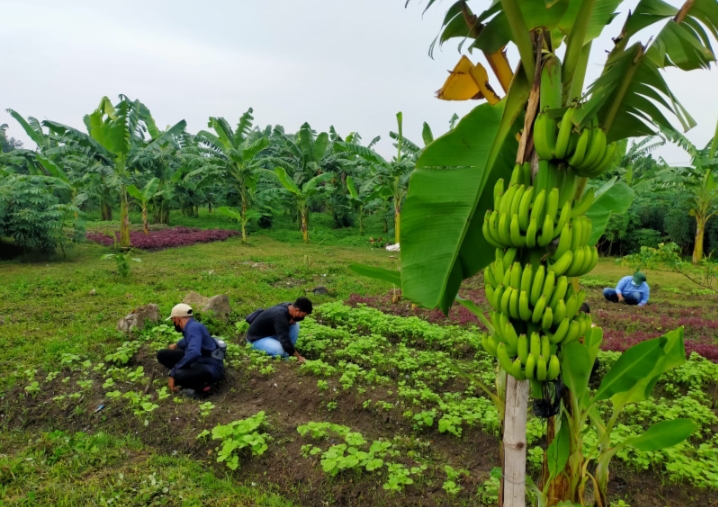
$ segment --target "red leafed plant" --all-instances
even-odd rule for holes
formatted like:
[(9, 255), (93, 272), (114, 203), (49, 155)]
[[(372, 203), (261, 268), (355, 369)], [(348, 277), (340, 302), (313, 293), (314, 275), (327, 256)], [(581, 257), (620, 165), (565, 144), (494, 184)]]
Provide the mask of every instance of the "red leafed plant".
[[(211, 229), (207, 230), (183, 227), (175, 227), (154, 231), (150, 231), (147, 235), (140, 231), (132, 231), (130, 234), (130, 242), (133, 247), (145, 250), (158, 250), (175, 247), (188, 246), (197, 243), (207, 243), (217, 241), (222, 241), (239, 234), (238, 231), (217, 229)], [(112, 246), (118, 238), (119, 233), (115, 233), (115, 239), (110, 235), (95, 232), (91, 232), (86, 235), (88, 240), (107, 246)]]

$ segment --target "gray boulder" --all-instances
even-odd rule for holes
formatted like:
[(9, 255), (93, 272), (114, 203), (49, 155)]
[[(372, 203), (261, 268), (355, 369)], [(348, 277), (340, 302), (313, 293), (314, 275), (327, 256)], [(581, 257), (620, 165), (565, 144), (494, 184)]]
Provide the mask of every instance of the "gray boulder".
[(227, 294), (217, 295), (209, 298), (195, 292), (191, 292), (187, 294), (182, 302), (191, 306), (194, 311), (204, 312), (211, 311), (218, 317), (223, 318), (227, 318), (231, 311), (229, 300)]
[(137, 308), (123, 318), (118, 321), (117, 330), (128, 334), (135, 330), (140, 330), (144, 329), (146, 320), (155, 323), (160, 321), (159, 307), (155, 304), (149, 304), (144, 306)]

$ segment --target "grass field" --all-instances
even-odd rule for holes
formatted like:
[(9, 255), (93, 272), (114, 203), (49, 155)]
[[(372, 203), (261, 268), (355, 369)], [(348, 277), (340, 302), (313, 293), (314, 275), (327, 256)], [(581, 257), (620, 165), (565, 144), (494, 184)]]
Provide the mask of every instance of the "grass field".
[[(492, 383), (494, 361), (480, 350), (479, 330), (458, 317), (449, 320), (427, 311), (414, 312), (406, 301), (392, 302), (391, 285), (357, 276), (347, 268), (352, 261), (396, 269), (398, 255), (370, 247), (366, 237), (382, 235), (378, 220), (363, 239), (352, 229), (333, 231), (326, 216), (313, 215), (308, 246), (290, 226), (253, 235), (247, 246), (237, 239), (155, 252), (137, 252), (128, 278), (119, 278), (113, 261), (100, 259), (112, 249), (83, 243), (65, 257), (42, 262), (0, 261), (0, 505), (310, 505), (494, 505), (497, 481), (490, 473), (498, 464), (497, 413), (477, 382)], [(681, 448), (668, 452), (619, 456), (610, 487), (614, 501), (635, 506), (709, 505), (718, 501), (718, 449), (715, 397), (718, 371), (714, 364), (696, 357), (658, 385), (657, 397), (626, 415), (621, 437), (669, 414), (700, 419), (701, 433)], [(115, 330), (116, 321), (138, 306), (156, 302), (164, 315), (191, 290), (207, 296), (228, 294), (233, 311), (227, 322), (201, 315), (213, 333), (229, 339), (231, 346), (227, 377), (216, 394), (201, 402), (168, 396), (164, 374), (154, 359), (154, 350), (175, 339), (170, 329), (155, 328), (130, 341)], [(675, 273), (648, 271), (653, 300), (646, 310), (601, 303), (600, 290), (627, 273), (627, 269), (606, 258), (584, 281), (595, 317), (619, 341), (640, 333), (656, 337), (674, 324), (686, 325), (686, 339), (707, 346), (716, 345), (717, 298), (694, 292), (690, 282)], [(330, 293), (311, 297), (319, 310), (304, 324), (298, 348), (310, 360), (308, 365), (269, 360), (245, 349), (237, 324), (253, 309), (296, 298), (321, 285)], [(240, 466), (235, 472), (217, 461), (219, 442), (201, 432), (258, 414), (265, 411), (265, 421), (257, 432), (267, 440), (267, 452), (254, 458), (248, 450), (238, 453)], [(351, 463), (345, 454), (332, 458), (338, 444), (350, 438), (356, 448), (367, 451), (373, 441), (391, 445), (371, 455), (384, 464), (376, 473)], [(542, 419), (530, 419), (530, 472), (537, 474), (544, 433)], [(173, 216), (173, 225), (236, 228), (225, 219), (203, 213), (198, 220)], [(483, 305), (479, 277), (466, 282), (462, 292)], [(117, 350), (130, 350), (132, 357), (125, 365), (106, 358)], [(342, 301), (365, 301), (370, 307), (347, 307)], [(615, 360), (616, 353), (603, 353), (604, 367)], [(91, 223), (92, 228), (111, 229), (113, 224)]]

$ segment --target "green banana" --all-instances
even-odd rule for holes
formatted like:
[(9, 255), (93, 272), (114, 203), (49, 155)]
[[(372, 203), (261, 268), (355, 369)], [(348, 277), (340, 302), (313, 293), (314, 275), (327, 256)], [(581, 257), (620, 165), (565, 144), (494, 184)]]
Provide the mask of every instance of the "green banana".
[(579, 136), (576, 147), (572, 155), (568, 161), (569, 166), (576, 167), (583, 159), (586, 153), (589, 143), (591, 135), (591, 129), (585, 128)]
[(499, 363), (504, 370), (508, 373), (512, 373), (513, 369), (513, 363), (510, 358), (508, 352), (507, 347), (505, 343), (502, 342), (497, 345), (497, 355)]
[(583, 216), (590, 208), (594, 200), (595, 190), (591, 187), (584, 195), (578, 203), (574, 205), (571, 213), (571, 217), (574, 218), (579, 216)]
[[(498, 221), (499, 215), (498, 211), (494, 210), (491, 215), (489, 221), (489, 234), (495, 242), (500, 243), (500, 238), (498, 232)], [(502, 246), (504, 245), (499, 245)]]
[(482, 226), (482, 232), (484, 237), (490, 245), (497, 247), (501, 245), (492, 237), (489, 225), (490, 221), (490, 217), (492, 213), (490, 210), (487, 210)]
[(549, 271), (554, 272), (558, 277), (564, 274), (570, 265), (573, 258), (573, 253), (571, 250), (567, 250), (558, 260), (549, 266)]
[(546, 203), (547, 191), (544, 189), (539, 191), (535, 198), (533, 202), (529, 219), (538, 223), (542, 223), (545, 204)]
[(492, 306), (496, 311), (500, 311), (502, 298), (504, 293), (506, 289), (506, 286), (500, 283), (496, 288), (494, 292), (494, 298), (490, 302)]
[[(506, 339), (507, 344), (510, 350), (517, 350), (518, 340), (518, 335), (517, 335), (514, 327), (511, 323), (507, 321), (504, 328), (504, 335)], [(508, 314), (504, 314), (505, 316)]]
[(605, 155), (606, 145), (606, 135), (600, 127), (596, 127), (592, 133), (590, 145), (584, 158), (581, 164), (577, 167), (582, 171), (588, 172), (588, 168), (593, 164), (601, 159)]
[(584, 222), (583, 217), (578, 217), (572, 220), (573, 232), (572, 240), (570, 249), (575, 252), (581, 244), (581, 241), (583, 237), (583, 230)]
[(539, 357), (537, 360), (535, 378), (540, 381), (545, 381), (547, 377), (547, 365), (545, 357)]
[(537, 232), (538, 226), (536, 220), (531, 220), (527, 229), (525, 238), (526, 240), (526, 247), (531, 248), (535, 248), (537, 241)]
[(537, 238), (537, 242), (538, 246), (542, 247), (546, 247), (550, 244), (554, 237), (554, 220), (547, 214), (545, 217), (542, 229), (540, 233)]
[(556, 308), (559, 300), (563, 300), (566, 294), (568, 287), (568, 278), (565, 276), (558, 276), (556, 283), (556, 286), (550, 299), (548, 304), (553, 310), (556, 314)]
[(494, 278), (498, 283), (502, 283), (503, 279), (505, 273), (502, 260), (498, 259), (491, 264), (492, 269)]
[(492, 305), (492, 308), (494, 306), (494, 302), (495, 290), (490, 284), (486, 283), (485, 284), (485, 292), (487, 301)]
[(524, 370), (524, 373), (527, 379), (534, 379), (535, 377), (536, 360), (534, 354), (529, 354), (527, 358)]
[(537, 115), (533, 130), (533, 134), (534, 146), (539, 158), (548, 160), (552, 159), (554, 155), (556, 136), (556, 122), (550, 118), (546, 113), (542, 112)]
[(516, 185), (510, 185), (501, 200), (498, 210), (500, 213), (504, 213), (508, 214), (512, 203), (513, 198), (518, 188)]
[(575, 197), (576, 189), (576, 179), (578, 178), (570, 166), (563, 171), (564, 175), (564, 179), (559, 192), (559, 208), (563, 207), (566, 202), (571, 203)]
[(488, 266), (483, 270), (484, 276), (484, 281), (490, 285), (494, 288), (498, 285), (497, 281), (495, 279), (493, 274), (493, 270)]
[(556, 139), (555, 156), (557, 158), (562, 159), (566, 156), (573, 127), (572, 119), (575, 112), (575, 108), (569, 107), (564, 114), (561, 121)]
[(552, 327), (553, 323), (553, 311), (551, 307), (547, 306), (544, 311), (541, 328), (545, 331), (547, 331)]
[(523, 364), (525, 364), (528, 357), (529, 349), (529, 342), (527, 337), (524, 333), (518, 337), (517, 346), (517, 352), (518, 356)]
[(516, 257), (518, 250), (515, 248), (507, 248), (502, 258), (504, 270), (508, 270), (512, 265)]
[(494, 208), (495, 210), (499, 208), (501, 199), (504, 193), (504, 182), (503, 178), (499, 178), (495, 184), (493, 193), (494, 199)]
[(520, 319), (519, 306), (519, 299), (520, 293), (519, 289), (512, 289), (509, 304), (509, 314), (512, 318), (517, 320)]
[(500, 321), (499, 315), (499, 311), (495, 311), (490, 313), (490, 317), (491, 323), (494, 329), (494, 334), (502, 341), (504, 340), (502, 328)]
[(521, 290), (519, 297), (519, 315), (521, 319), (526, 322), (530, 321), (532, 317), (532, 312), (529, 306), (529, 299), (527, 291)]
[(512, 217), (510, 225), (510, 232), (511, 244), (517, 247), (526, 247), (526, 238), (521, 235), (521, 231), (519, 221), (519, 217), (516, 213)]
[(550, 358), (547, 370), (547, 381), (552, 381), (559, 377), (560, 371), (560, 363), (558, 358), (554, 353)]
[(579, 334), (581, 330), (581, 324), (576, 320), (571, 320), (568, 331), (562, 342), (562, 345), (565, 345), (574, 341), (579, 338)]
[(544, 311), (546, 307), (546, 298), (542, 295), (538, 300), (534, 307), (533, 311), (531, 315), (531, 322), (538, 324), (541, 320), (543, 316)]
[(511, 268), (510, 275), (510, 283), (513, 288), (517, 290), (521, 288), (522, 268), (520, 262), (514, 262)]
[(562, 342), (566, 335), (569, 329), (570, 323), (568, 318), (564, 318), (559, 324), (557, 328), (555, 333), (551, 336), (550, 341), (553, 344), (557, 344)]
[(485, 351), (491, 355), (495, 357), (497, 356), (497, 346), (492, 337), (488, 335), (484, 334), (482, 337), (482, 345)]
[(516, 358), (513, 363), (512, 366), (512, 370), (510, 373), (518, 380), (525, 380), (526, 378), (523, 372), (521, 360), (518, 358)]
[(566, 317), (572, 318), (577, 314), (578, 308), (577, 304), (578, 302), (578, 298), (577, 294), (571, 294), (566, 300), (565, 306), (566, 308)]
[(562, 230), (568, 223), (570, 219), (571, 211), (571, 205), (569, 201), (566, 201), (563, 205), (559, 218), (554, 231), (554, 238), (558, 236)]
[(521, 165), (517, 163), (514, 167), (513, 171), (512, 172), (509, 184), (509, 186), (514, 186), (519, 184), (520, 179), (522, 175), (522, 172)]
[(502, 314), (509, 315), (509, 304), (511, 296), (513, 289), (511, 286), (507, 286), (502, 294), (500, 302), (500, 310)]
[(530, 338), (530, 353), (537, 357), (540, 355), (541, 347), (541, 339), (539, 333), (533, 331)]
[(571, 224), (566, 224), (561, 231), (559, 238), (559, 242), (557, 246), (556, 251), (551, 255), (550, 259), (554, 261), (558, 260), (566, 251), (570, 249), (572, 238), (572, 231), (573, 229)]
[(502, 244), (507, 245), (511, 245), (510, 228), (510, 224), (508, 219), (508, 215), (503, 211), (500, 215), (497, 229), (499, 238)]
[(534, 186), (529, 186), (522, 196), (522, 198), (517, 212), (519, 217), (519, 224), (522, 230), (526, 231), (530, 222), (530, 206), (533, 200), (534, 190)]
[(538, 163), (538, 169), (536, 177), (534, 187), (536, 185), (537, 191), (546, 190), (547, 194), (550, 189), (549, 184), (549, 176), (550, 168), (548, 160), (540, 159)]
[(553, 225), (556, 221), (556, 217), (559, 207), (559, 192), (558, 188), (553, 188), (548, 194), (547, 200), (546, 211), (546, 216), (551, 218), (550, 219)]
[(550, 301), (555, 287), (556, 279), (556, 273), (549, 268), (546, 273), (544, 285), (542, 290), (542, 294), (546, 297), (547, 301)]
[(555, 326), (559, 324), (566, 316), (567, 311), (565, 302), (562, 298), (558, 302), (554, 311), (553, 324)]
[(520, 185), (514, 194), (510, 207), (508, 212), (509, 216), (513, 216), (517, 214), (520, 206), (521, 201), (525, 192), (526, 192), (526, 188), (524, 185)]
[(551, 343), (546, 335), (542, 335), (541, 338), (541, 355), (544, 357), (549, 357), (551, 352), (550, 351), (550, 347)]
[(567, 276), (580, 276), (580, 269), (583, 265), (585, 260), (585, 252), (583, 247), (578, 247), (574, 253), (571, 263), (569, 267), (566, 271)]
[(587, 169), (590, 177), (597, 177), (610, 168), (616, 156), (617, 147), (617, 143), (611, 143), (606, 149), (605, 155), (597, 162)]
[(583, 235), (581, 241), (581, 245), (587, 245), (591, 235), (593, 227), (593, 224), (591, 219), (585, 216), (583, 218), (584, 225), (583, 226)]
[(532, 285), (533, 279), (533, 267), (531, 264), (527, 264), (523, 269), (521, 277), (520, 289), (527, 292), (527, 294), (530, 293)]
[(535, 306), (539, 299), (542, 294), (546, 272), (545, 267), (542, 263), (536, 270), (536, 273), (534, 274), (532, 284), (530, 296), (530, 305)]

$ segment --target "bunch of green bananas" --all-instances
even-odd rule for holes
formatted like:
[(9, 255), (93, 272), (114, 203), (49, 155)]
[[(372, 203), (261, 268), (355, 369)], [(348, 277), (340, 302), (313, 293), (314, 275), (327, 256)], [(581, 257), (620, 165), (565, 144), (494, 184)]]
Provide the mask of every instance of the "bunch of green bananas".
[(595, 177), (609, 169), (617, 153), (617, 143), (608, 143), (605, 134), (595, 117), (590, 121), (592, 125), (577, 131), (573, 123), (574, 115), (580, 104), (575, 104), (567, 108), (559, 119), (562, 102), (561, 92), (562, 88), (561, 62), (555, 55), (551, 55), (543, 66), (541, 75), (539, 104), (541, 112), (537, 115), (533, 130), (534, 147), (540, 159), (561, 161), (571, 167), (578, 177)]
[(608, 143), (604, 132), (599, 126), (583, 129), (578, 133), (574, 128), (572, 118), (575, 111), (575, 107), (569, 107), (565, 112), (559, 124), (546, 112), (539, 113), (534, 126), (534, 143), (537, 153), (541, 159), (548, 160), (561, 159), (570, 166), (578, 176), (587, 177), (596, 177), (609, 169), (616, 155), (617, 149), (616, 143)]
[(556, 256), (556, 272), (560, 266), (565, 266), (560, 274), (569, 269), (572, 277), (584, 273), (593, 268), (598, 260), (598, 254), (595, 248), (586, 245), (591, 232), (591, 221), (582, 216), (590, 207), (594, 198), (594, 191), (589, 191), (579, 203), (572, 204), (576, 188), (576, 174), (570, 169), (563, 170), (545, 161), (540, 161), (535, 185), (531, 185), (531, 172), (529, 163), (515, 166), (508, 188), (504, 190), (504, 179), (499, 179), (494, 188), (494, 210), (487, 210), (483, 224), (483, 233), (488, 242), (497, 248), (548, 248), (556, 238), (560, 238), (557, 251), (563, 255), (569, 245), (573, 253), (581, 251), (580, 259)]
[(511, 248), (505, 251), (497, 248), (495, 261), (484, 269), (486, 297), (495, 311), (491, 313), (491, 322), (494, 329), (493, 334), (484, 336), (482, 343), (486, 351), (498, 358), (503, 368), (518, 379), (553, 380), (559, 375), (560, 363), (556, 353), (559, 346), (568, 344), (584, 336), (591, 327), (591, 317), (578, 311), (586, 298), (585, 290), (575, 292), (567, 277), (556, 273), (550, 265), (548, 269), (541, 263), (536, 268), (530, 263), (523, 265), (516, 260), (518, 250)]

